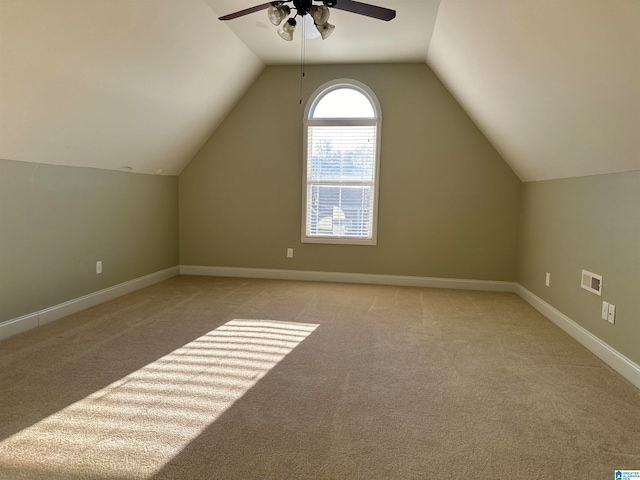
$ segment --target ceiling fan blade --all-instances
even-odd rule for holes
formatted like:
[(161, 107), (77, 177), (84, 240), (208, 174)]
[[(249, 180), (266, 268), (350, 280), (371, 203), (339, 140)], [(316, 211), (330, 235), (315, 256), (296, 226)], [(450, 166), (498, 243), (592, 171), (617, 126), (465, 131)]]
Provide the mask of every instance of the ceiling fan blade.
[(234, 19), (246, 15), (262, 10), (266, 9), (272, 5), (272, 3), (265, 3), (233, 13), (220, 17), (219, 16), (219, 20), (226, 21), (224, 20), (229, 20)]
[(396, 17), (396, 11), (389, 9), (377, 6), (359, 2), (352, 0), (337, 0), (333, 8), (334, 8), (366, 16), (386, 21), (390, 21)]

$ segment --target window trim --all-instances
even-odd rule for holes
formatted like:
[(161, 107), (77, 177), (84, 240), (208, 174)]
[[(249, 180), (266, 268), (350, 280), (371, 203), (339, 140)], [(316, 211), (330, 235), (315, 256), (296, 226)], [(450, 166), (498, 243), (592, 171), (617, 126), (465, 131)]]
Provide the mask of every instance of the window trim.
[[(336, 244), (347, 245), (377, 245), (379, 190), (381, 135), (382, 115), (380, 103), (372, 90), (366, 85), (356, 80), (348, 78), (340, 78), (325, 83), (316, 89), (311, 96), (304, 110), (303, 125), (303, 154), (302, 189), (302, 214), (301, 237), (302, 243)], [(344, 237), (312, 236), (306, 236), (307, 217), (308, 171), (308, 136), (309, 126), (322, 126), (325, 125), (338, 126), (342, 125), (346, 126), (355, 125), (360, 126), (367, 125), (376, 127), (375, 177), (373, 184), (374, 191), (371, 238), (364, 239)], [(349, 88), (360, 92), (372, 103), (375, 118), (332, 118), (310, 119), (310, 115), (322, 98), (331, 92), (341, 88)]]

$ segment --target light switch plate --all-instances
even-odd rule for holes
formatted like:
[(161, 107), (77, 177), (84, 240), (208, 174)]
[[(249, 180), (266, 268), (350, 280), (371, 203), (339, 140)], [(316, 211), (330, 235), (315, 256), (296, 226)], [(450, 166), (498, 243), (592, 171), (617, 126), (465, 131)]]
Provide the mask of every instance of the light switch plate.
[(602, 303), (602, 307), (601, 318), (604, 320), (608, 320), (608, 315), (609, 303), (604, 301)]
[(615, 306), (611, 304), (609, 304), (608, 311), (608, 321), (609, 323), (614, 324), (615, 322)]

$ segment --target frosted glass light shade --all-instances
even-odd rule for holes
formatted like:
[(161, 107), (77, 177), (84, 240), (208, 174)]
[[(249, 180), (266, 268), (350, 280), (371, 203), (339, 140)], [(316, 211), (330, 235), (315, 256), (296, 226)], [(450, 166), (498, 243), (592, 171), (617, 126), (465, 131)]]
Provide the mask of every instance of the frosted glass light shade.
[(329, 19), (330, 15), (330, 11), (328, 7), (324, 6), (316, 6), (314, 5), (310, 7), (309, 12), (313, 18), (316, 25), (324, 25)]
[(285, 24), (279, 29), (278, 28), (278, 33), (280, 37), (287, 41), (293, 41), (293, 35), (296, 26), (296, 22), (294, 18), (289, 18)]
[(269, 19), (273, 25), (279, 25), (283, 20), (289, 16), (290, 10), (289, 6), (285, 5), (281, 5), (279, 6), (270, 6), (267, 11)]
[(335, 26), (327, 22), (321, 25), (316, 25), (317, 30), (319, 31), (323, 40), (330, 36), (333, 31), (335, 30)]

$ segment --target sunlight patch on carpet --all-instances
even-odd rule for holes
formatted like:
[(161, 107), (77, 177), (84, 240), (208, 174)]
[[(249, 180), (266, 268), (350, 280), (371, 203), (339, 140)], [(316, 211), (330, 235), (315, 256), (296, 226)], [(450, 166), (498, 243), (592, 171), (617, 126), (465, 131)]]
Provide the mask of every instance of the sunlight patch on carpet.
[(59, 475), (64, 474), (143, 479), (153, 475), (210, 425), (316, 329), (318, 325), (267, 320), (253, 320), (235, 319), (123, 378), (16, 434), (0, 443), (0, 465), (14, 469), (37, 470)]

